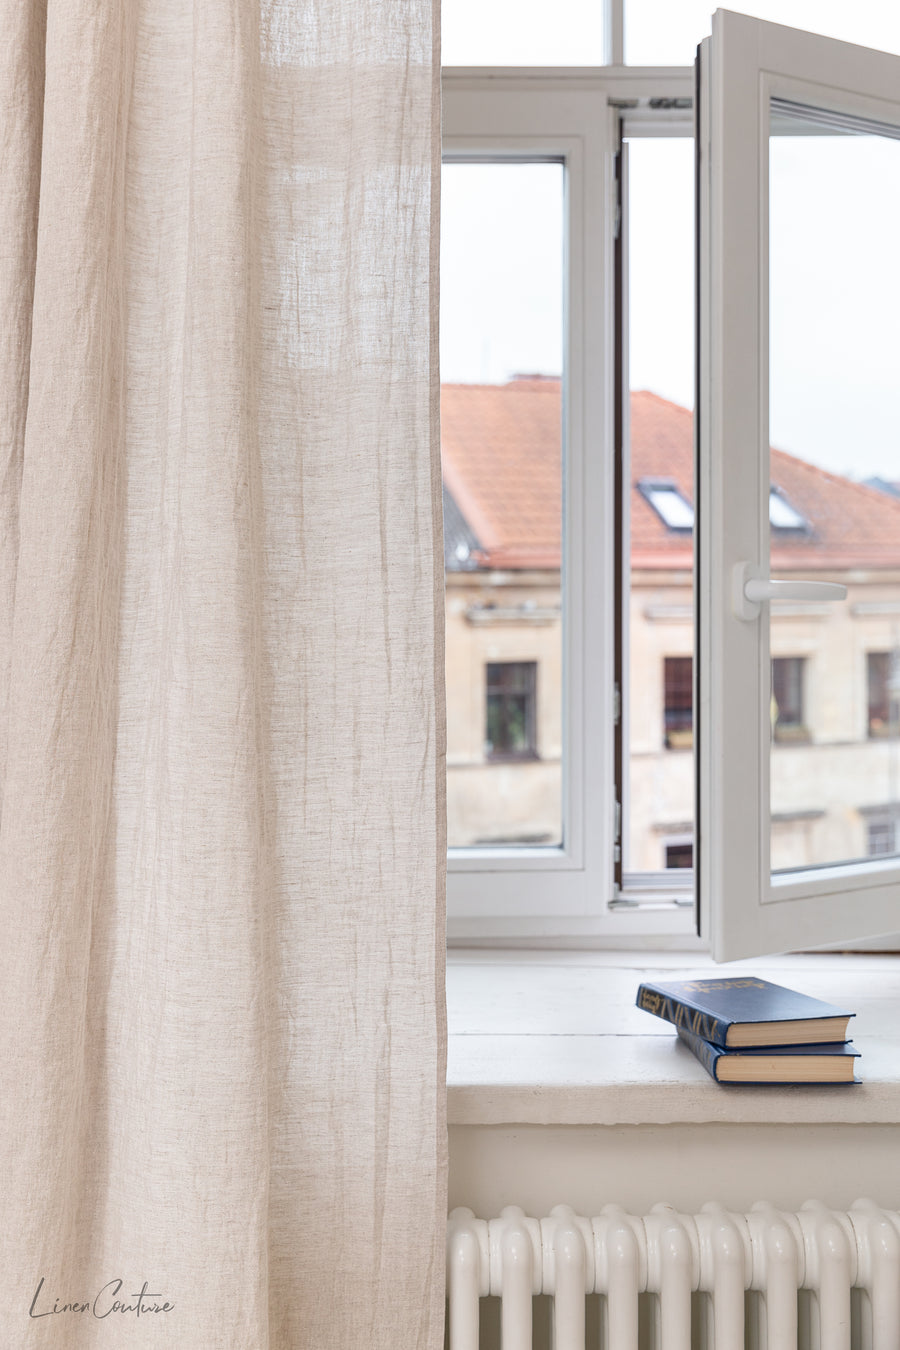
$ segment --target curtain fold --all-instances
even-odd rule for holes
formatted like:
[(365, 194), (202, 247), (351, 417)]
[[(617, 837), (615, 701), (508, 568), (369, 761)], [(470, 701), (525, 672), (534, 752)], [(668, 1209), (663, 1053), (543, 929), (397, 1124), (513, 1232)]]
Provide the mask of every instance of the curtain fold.
[(444, 865), (443, 595), (436, 353), (439, 121), (436, 5), (421, 0), (0, 0), (3, 189), (0, 193), (0, 456), (0, 1163), (0, 1344), (56, 1348), (138, 1345), (224, 1350), (437, 1350), (442, 1336), (446, 1160), (443, 985)]

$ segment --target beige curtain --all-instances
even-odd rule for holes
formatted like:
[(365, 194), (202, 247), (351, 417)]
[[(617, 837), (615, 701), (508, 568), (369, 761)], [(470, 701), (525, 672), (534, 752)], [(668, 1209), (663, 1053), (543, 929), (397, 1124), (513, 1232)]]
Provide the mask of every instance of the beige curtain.
[(439, 479), (436, 436), (434, 204), (439, 131), (432, 0), (0, 0), (2, 131), (0, 207), (0, 533), (0, 1036), (0, 1344), (4, 1347), (171, 1347), (175, 1350), (436, 1350), (441, 1338), (445, 1154), (442, 1090), (443, 719)]

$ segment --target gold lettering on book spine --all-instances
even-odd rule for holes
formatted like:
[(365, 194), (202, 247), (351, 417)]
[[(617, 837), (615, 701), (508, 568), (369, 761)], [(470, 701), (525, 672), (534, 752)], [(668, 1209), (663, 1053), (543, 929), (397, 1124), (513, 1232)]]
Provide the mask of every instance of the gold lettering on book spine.
[(639, 1007), (673, 1023), (676, 1027), (683, 1026), (705, 1040), (715, 1040), (718, 1028), (718, 1020), (700, 1011), (661, 995), (656, 991), (645, 988), (640, 990)]
[(644, 988), (641, 992), (640, 1007), (654, 1014), (659, 1015), (661, 1006), (663, 1002), (662, 998), (657, 992), (650, 989)]
[(684, 983), (684, 988), (694, 993), (712, 992), (735, 989), (745, 989), (750, 988), (765, 989), (765, 982), (749, 977), (709, 980), (698, 980)]

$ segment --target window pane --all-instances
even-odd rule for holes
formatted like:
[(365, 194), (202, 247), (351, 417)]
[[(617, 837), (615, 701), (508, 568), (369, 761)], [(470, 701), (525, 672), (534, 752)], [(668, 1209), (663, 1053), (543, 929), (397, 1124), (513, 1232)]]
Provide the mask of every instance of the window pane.
[[(858, 0), (853, 5), (844, 0), (740, 0), (739, 11), (750, 16), (887, 51), (900, 52), (900, 11), (894, 0)], [(717, 6), (713, 0), (625, 0), (625, 59), (629, 64), (650, 65), (685, 65), (693, 63), (698, 43), (710, 33), (710, 18)]]
[(563, 167), (562, 163), (446, 163), (443, 182), (441, 347), (448, 742), (448, 821), (450, 846), (561, 844), (563, 836), (561, 797), (562, 741), (562, 629), (561, 606), (562, 481)]
[(442, 42), (442, 61), (445, 66), (460, 65), (599, 65), (605, 60), (603, 37), (603, 4), (576, 0), (556, 0), (550, 23), (546, 4), (537, 0), (443, 0), (441, 24)]
[(625, 598), (630, 599), (625, 660), (626, 707), (624, 869), (630, 873), (690, 867), (694, 803), (692, 677), (693, 625), (693, 188), (693, 143), (680, 138), (633, 138), (628, 141), (629, 171), (628, 227), (630, 324), (630, 463), (626, 484), (630, 505), (630, 567)]
[(900, 799), (900, 730), (897, 713), (900, 636), (900, 507), (900, 425), (896, 403), (897, 371), (900, 367), (900, 265), (896, 245), (896, 222), (900, 215), (900, 140), (858, 131), (783, 103), (773, 108), (770, 148), (770, 400), (771, 478), (780, 509), (770, 512), (771, 572), (781, 579), (837, 580), (848, 586), (847, 602), (773, 602), (769, 621), (773, 676), (771, 772), (771, 864), (774, 871), (836, 863), (896, 852), (894, 821)]

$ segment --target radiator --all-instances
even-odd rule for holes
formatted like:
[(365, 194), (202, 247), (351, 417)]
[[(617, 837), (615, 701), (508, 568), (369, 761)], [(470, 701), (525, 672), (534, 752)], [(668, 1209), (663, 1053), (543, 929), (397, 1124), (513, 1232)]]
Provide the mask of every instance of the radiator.
[(639, 1217), (611, 1204), (595, 1218), (582, 1217), (566, 1206), (555, 1207), (547, 1218), (528, 1218), (519, 1207), (507, 1207), (498, 1219), (485, 1221), (466, 1209), (453, 1210), (448, 1225), (448, 1350), (494, 1350), (479, 1343), (480, 1301), (492, 1297), (500, 1300), (500, 1350), (533, 1350), (533, 1295), (550, 1296), (552, 1350), (585, 1350), (587, 1296), (594, 1296), (589, 1346), (609, 1350), (696, 1350), (697, 1346), (723, 1350), (900, 1350), (900, 1214), (861, 1199), (847, 1211), (834, 1211), (813, 1200), (796, 1212), (783, 1212), (764, 1202), (739, 1215), (711, 1202), (695, 1214), (682, 1214), (662, 1203)]

